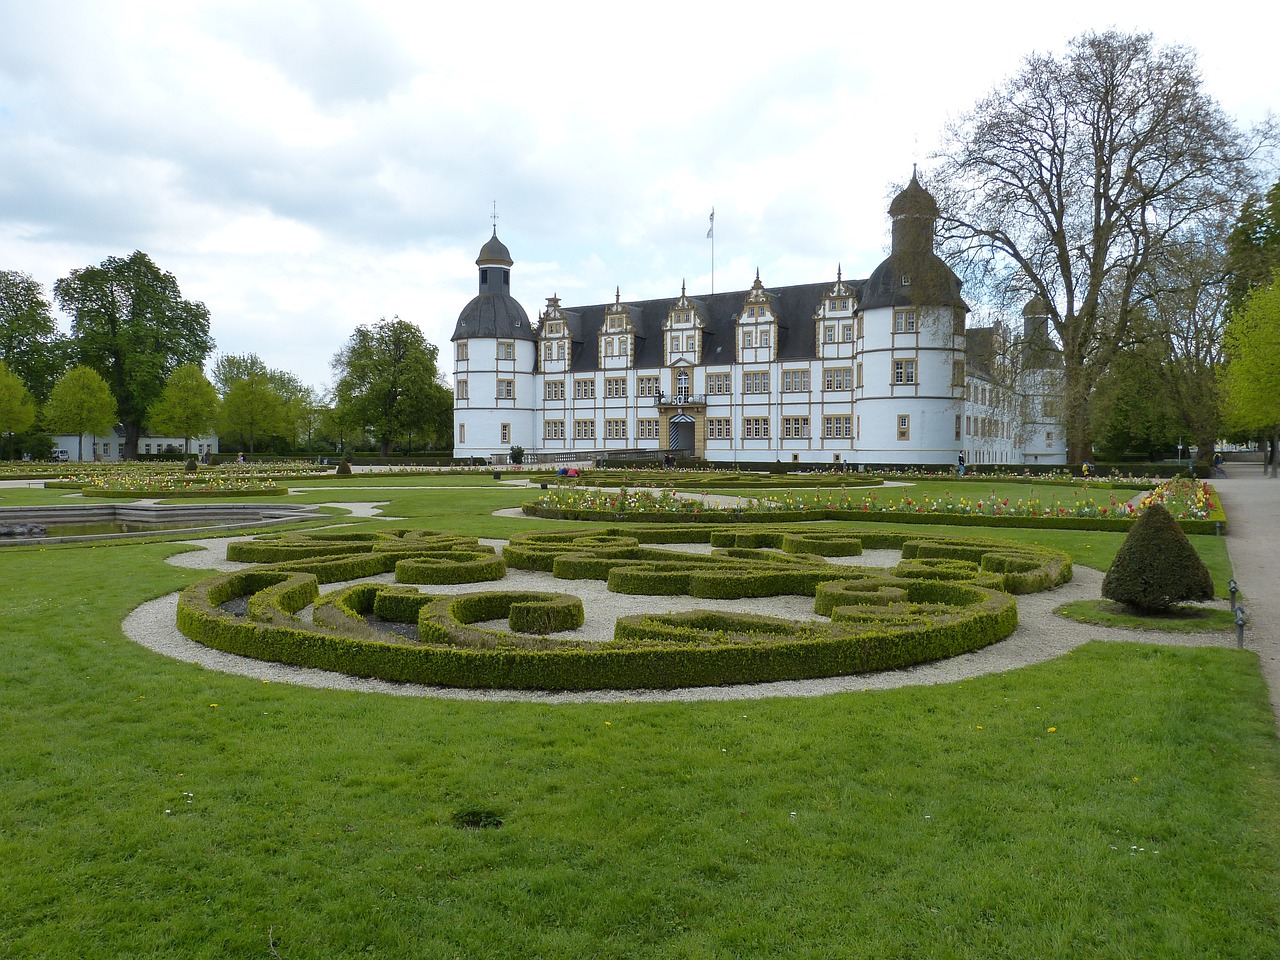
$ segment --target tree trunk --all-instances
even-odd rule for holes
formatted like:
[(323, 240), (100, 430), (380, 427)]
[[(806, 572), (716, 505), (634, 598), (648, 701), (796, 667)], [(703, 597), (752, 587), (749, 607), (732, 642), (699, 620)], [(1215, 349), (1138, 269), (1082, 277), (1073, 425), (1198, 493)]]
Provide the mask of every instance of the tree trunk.
[(138, 444), (140, 431), (137, 424), (127, 422), (123, 424), (125, 432), (124, 442), (122, 446), (121, 458), (125, 460), (136, 460), (138, 456)]
[(1092, 460), (1093, 455), (1088, 402), (1088, 384), (1082, 365), (1068, 359), (1064, 372), (1064, 409), (1063, 428), (1067, 434), (1067, 463), (1078, 464)]
[(1277, 478), (1277, 454), (1280, 453), (1280, 430), (1276, 430), (1273, 434), (1270, 443), (1270, 456), (1269, 460), (1270, 466), (1270, 478)]

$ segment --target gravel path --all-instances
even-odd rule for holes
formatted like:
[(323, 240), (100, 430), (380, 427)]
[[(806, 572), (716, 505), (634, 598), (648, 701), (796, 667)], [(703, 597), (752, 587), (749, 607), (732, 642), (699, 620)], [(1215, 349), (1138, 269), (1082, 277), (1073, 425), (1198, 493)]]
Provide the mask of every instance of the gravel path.
[[(1052, 615), (1052, 609), (1071, 600), (1099, 597), (1102, 573), (1076, 565), (1074, 581), (1055, 590), (1018, 598), (1019, 628), (1006, 640), (966, 655), (901, 670), (853, 676), (726, 687), (562, 693), (452, 689), (361, 679), (319, 670), (293, 667), (221, 653), (189, 640), (175, 628), (177, 593), (144, 604), (126, 617), (123, 627), (127, 637), (155, 652), (211, 669), (267, 681), (323, 688), (458, 700), (511, 701), (547, 703), (738, 700), (785, 696), (819, 696), (835, 693), (953, 682), (1053, 659), (1090, 640), (1131, 641), (1191, 646), (1234, 646), (1234, 634), (1228, 632), (1184, 634), (1112, 629), (1080, 624)], [(591, 639), (610, 636), (617, 616), (652, 610), (709, 609), (741, 609), (741, 601), (714, 601), (685, 597), (640, 597), (610, 593), (600, 581), (560, 581), (548, 574), (512, 570), (504, 584), (513, 588), (572, 592), (582, 596), (589, 620), (574, 636)], [(227, 539), (185, 541), (205, 549), (176, 555), (169, 561), (180, 566), (229, 571), (246, 565), (225, 560)], [(803, 619), (814, 619), (811, 598), (779, 597), (751, 601), (754, 612)], [(893, 551), (870, 551), (861, 558), (838, 558), (843, 562), (890, 566), (897, 559)], [(484, 583), (432, 588), (435, 593), (456, 593), (486, 588)], [(686, 545), (692, 553), (708, 550), (708, 545)], [(506, 541), (488, 540), (496, 546)]]

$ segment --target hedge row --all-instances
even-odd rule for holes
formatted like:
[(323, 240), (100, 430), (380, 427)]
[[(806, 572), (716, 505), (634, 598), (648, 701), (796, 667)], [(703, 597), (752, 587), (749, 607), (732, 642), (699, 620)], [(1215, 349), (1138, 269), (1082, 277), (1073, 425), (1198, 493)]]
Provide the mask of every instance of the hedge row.
[[(476, 549), (448, 549), (429, 557), (405, 557), (408, 543), (437, 544), (439, 535), (410, 537), (400, 530), (388, 536), (312, 535), (313, 546), (322, 552), (342, 542), (357, 553), (298, 558), (304, 536), (271, 537), (259, 543), (285, 549), (294, 559), (206, 580), (183, 591), (177, 619), (183, 633), (207, 645), (242, 655), (396, 681), (450, 686), (525, 689), (619, 689), (758, 682), (828, 676), (905, 666), (978, 648), (1008, 635), (1017, 624), (1015, 601), (1005, 589), (1032, 590), (1071, 579), (1067, 555), (1038, 546), (872, 532), (860, 539), (835, 531), (697, 526), (684, 529), (655, 525), (598, 530), (524, 534), (507, 547), (510, 566), (550, 570), (557, 575), (607, 577), (611, 589), (622, 592), (673, 593), (722, 598), (799, 594), (815, 595), (815, 611), (828, 621), (795, 621), (742, 613), (649, 614), (618, 618), (614, 640), (596, 645), (545, 636), (581, 626), (584, 614), (580, 599), (565, 594), (501, 591), (435, 597), (385, 584), (358, 584), (317, 599), (318, 583), (340, 566), (419, 563), (430, 569), (499, 559)], [(902, 549), (904, 559), (894, 571), (829, 564), (821, 556), (854, 555), (864, 547)], [(418, 624), (418, 640), (412, 641), (378, 630), (365, 619), (372, 613), (384, 620)], [(672, 554), (642, 544), (678, 540), (713, 544), (710, 555)], [(248, 615), (238, 617), (221, 606), (238, 597), (248, 597)], [(516, 633), (478, 626), (505, 618)], [(315, 601), (313, 625), (294, 615)]]
[[(1047, 517), (1029, 517), (876, 510), (845, 510), (825, 508), (768, 512), (707, 509), (696, 513), (616, 512), (582, 509), (554, 508), (530, 502), (522, 506), (524, 514), (538, 518), (610, 523), (627, 522), (694, 524), (709, 523), (769, 524), (826, 521), (847, 521), (1001, 528), (1031, 528), (1117, 532), (1127, 532), (1134, 522), (1132, 518), (1051, 516)], [(1184, 519), (1177, 522), (1185, 533), (1214, 535), (1226, 527), (1224, 521)]]

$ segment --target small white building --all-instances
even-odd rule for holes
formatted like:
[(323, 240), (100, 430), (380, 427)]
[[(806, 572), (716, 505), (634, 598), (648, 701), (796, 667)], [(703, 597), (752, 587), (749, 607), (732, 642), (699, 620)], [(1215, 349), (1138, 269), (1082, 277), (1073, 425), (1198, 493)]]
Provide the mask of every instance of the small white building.
[[(503, 459), (515, 445), (537, 460), (585, 459), (634, 452), (694, 457), (722, 465), (781, 462), (803, 465), (954, 465), (962, 453), (970, 464), (1030, 462), (1024, 449), (1034, 433), (1037, 462), (1066, 462), (1041, 402), (1031, 432), (1020, 418), (1028, 408), (1019, 365), (1008, 363), (1008, 332), (991, 328), (966, 329), (967, 306), (958, 277), (933, 250), (938, 205), (914, 176), (888, 209), (892, 220), (892, 252), (864, 281), (846, 281), (838, 267), (834, 281), (768, 288), (757, 273), (750, 289), (691, 297), (682, 283), (679, 297), (628, 303), (617, 289), (612, 303), (567, 308), (550, 296), (535, 328), (511, 293), (512, 257), (495, 233), (479, 252), (479, 293), (463, 308), (454, 330), (455, 456)], [(1054, 366), (1047, 362), (1030, 382), (1036, 398), (1054, 396)]]
[[(117, 425), (110, 435), (57, 435), (53, 437), (56, 458), (61, 459), (60, 451), (65, 451), (70, 462), (81, 461), (80, 451), (83, 450), (83, 461), (113, 462), (122, 460), (125, 434), (122, 426)], [(159, 437), (143, 433), (138, 438), (138, 453), (142, 455), (168, 453), (181, 454), (186, 450), (187, 438)], [(190, 452), (192, 456), (200, 457), (219, 453), (218, 436), (208, 436), (190, 439)]]

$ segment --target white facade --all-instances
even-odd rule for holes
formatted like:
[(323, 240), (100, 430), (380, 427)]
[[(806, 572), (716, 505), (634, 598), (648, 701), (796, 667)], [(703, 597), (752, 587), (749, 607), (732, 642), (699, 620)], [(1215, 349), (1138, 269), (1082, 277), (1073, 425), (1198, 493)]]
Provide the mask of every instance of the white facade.
[[(550, 296), (535, 329), (509, 293), (510, 255), (495, 235), (480, 253), (480, 293), (461, 314), (454, 336), (455, 457), (504, 459), (515, 445), (537, 459), (589, 460), (626, 451), (671, 452), (721, 464), (783, 462), (805, 465), (954, 465), (963, 453), (968, 463), (1024, 463), (1023, 443), (1031, 436), (1018, 418), (1026, 408), (1016, 383), (997, 386), (998, 375), (969, 359), (960, 281), (932, 252), (934, 201), (914, 180), (893, 204), (894, 246), (890, 255), (865, 282), (845, 281), (838, 270), (835, 282), (767, 289), (758, 275), (749, 290), (694, 297), (626, 303), (618, 290), (613, 303), (569, 309)], [(1052, 443), (1035, 447), (1039, 463), (1054, 462)], [(1052, 370), (1041, 370), (1036, 389), (1049, 389)], [(1053, 431), (1037, 420), (1036, 439)]]
[[(104, 436), (82, 435), (58, 435), (53, 437), (55, 456), (61, 451), (65, 451), (70, 462), (79, 462), (83, 450), (83, 461), (115, 462), (123, 459), (122, 454), (124, 443), (123, 430), (118, 430)], [(138, 439), (138, 453), (143, 455), (165, 453), (183, 453), (187, 442), (185, 438), (159, 437), (143, 434)], [(219, 452), (218, 440), (216, 436), (190, 438), (190, 454), (198, 457)]]

